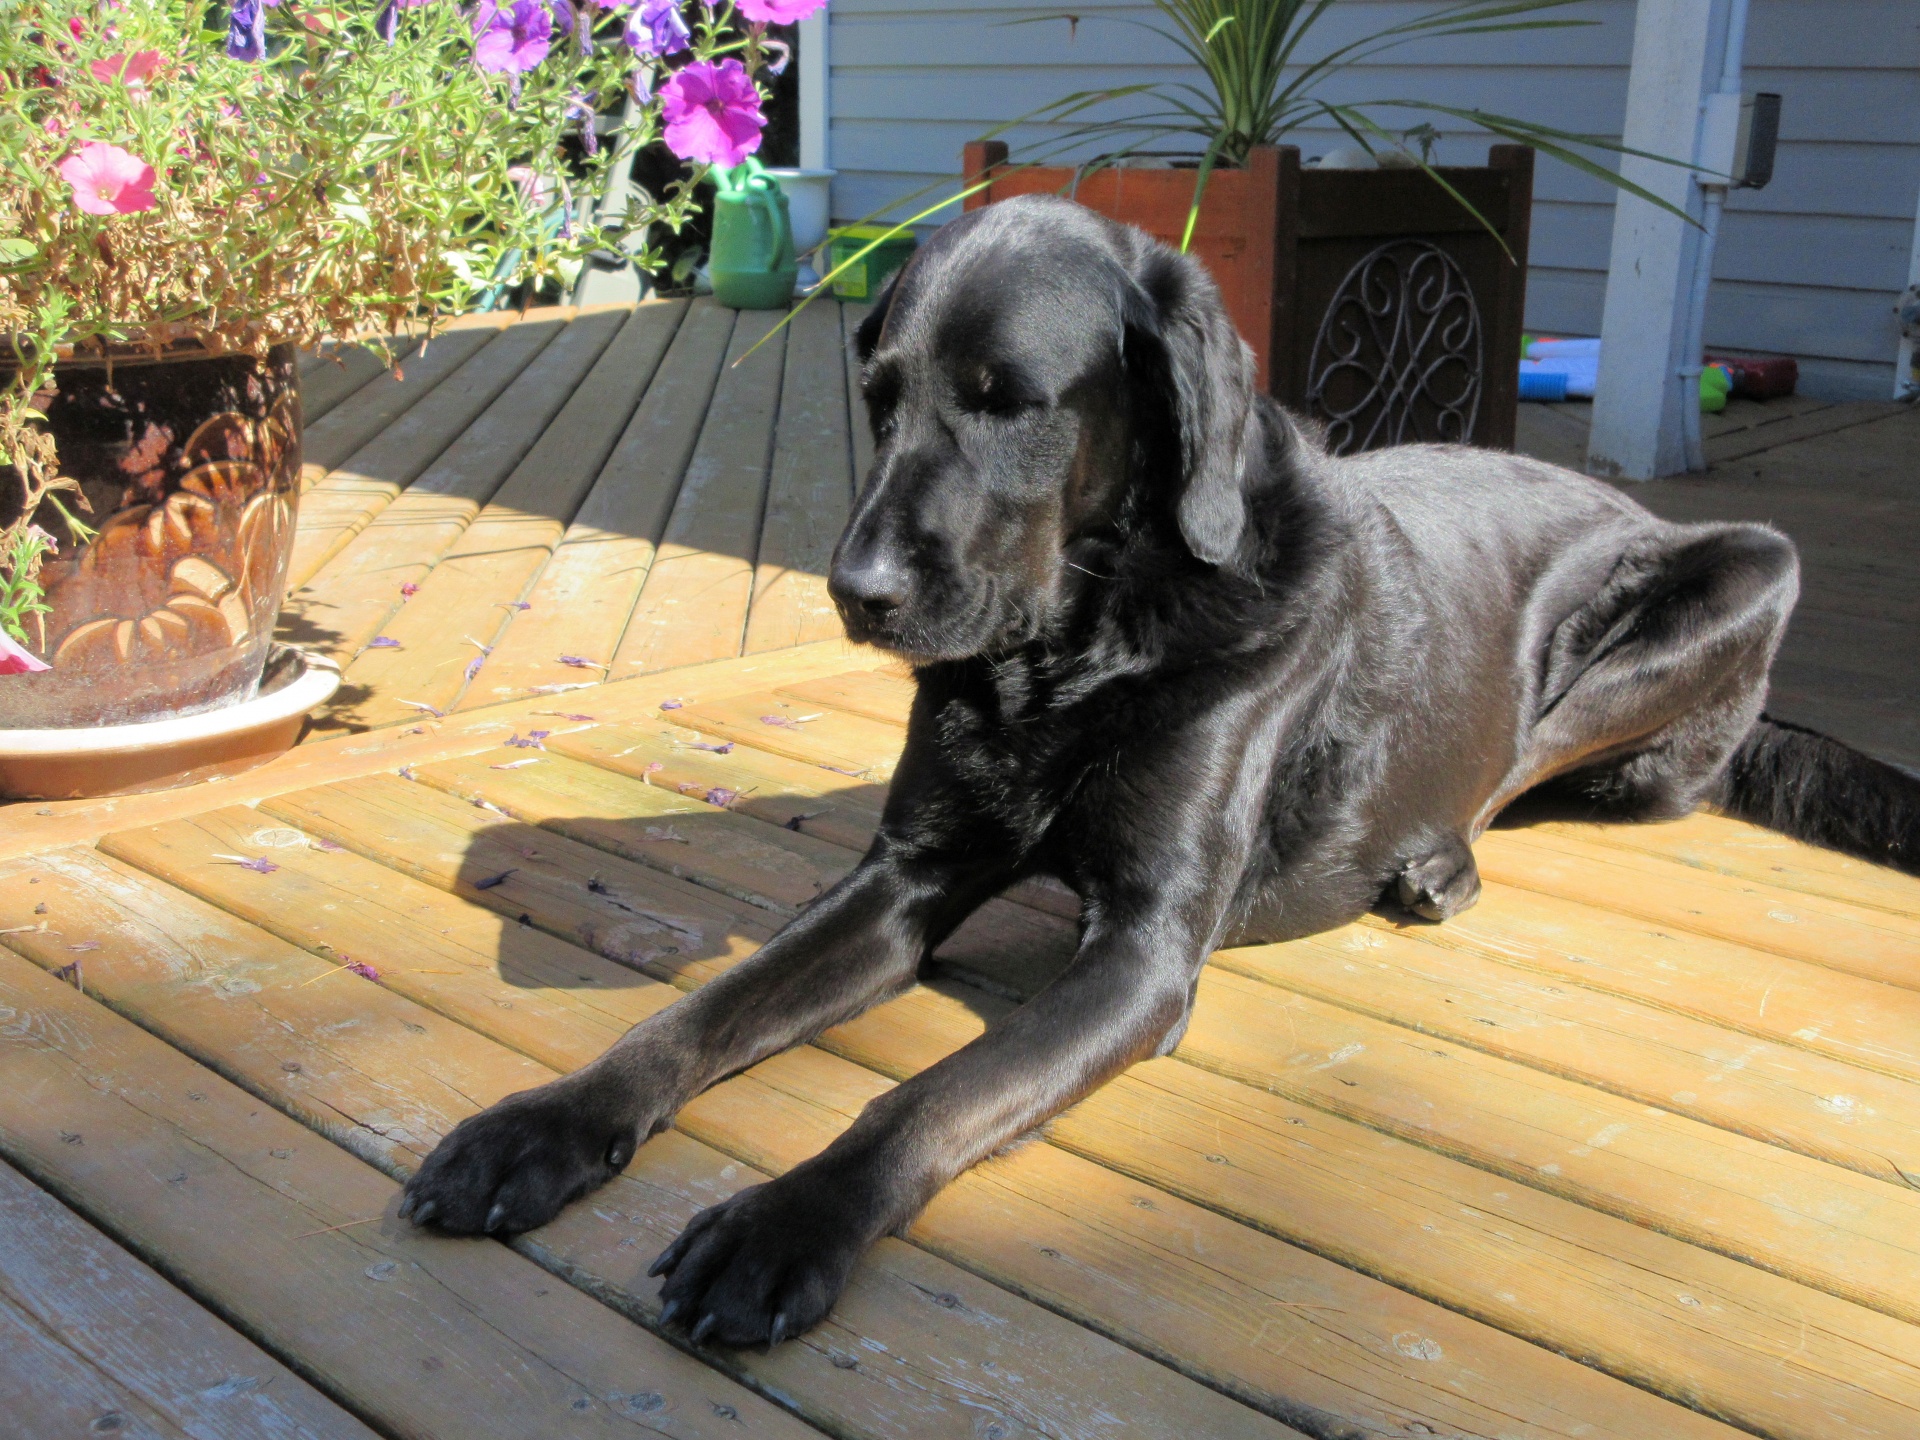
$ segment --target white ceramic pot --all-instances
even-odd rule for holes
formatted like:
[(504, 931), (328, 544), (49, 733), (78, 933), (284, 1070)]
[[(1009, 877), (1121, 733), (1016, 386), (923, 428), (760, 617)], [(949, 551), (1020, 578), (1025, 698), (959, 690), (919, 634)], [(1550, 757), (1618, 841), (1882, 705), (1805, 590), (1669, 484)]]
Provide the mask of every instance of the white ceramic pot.
[(795, 253), (804, 259), (826, 241), (830, 222), (830, 184), (835, 172), (828, 169), (768, 168), (767, 173), (776, 179), (788, 200)]

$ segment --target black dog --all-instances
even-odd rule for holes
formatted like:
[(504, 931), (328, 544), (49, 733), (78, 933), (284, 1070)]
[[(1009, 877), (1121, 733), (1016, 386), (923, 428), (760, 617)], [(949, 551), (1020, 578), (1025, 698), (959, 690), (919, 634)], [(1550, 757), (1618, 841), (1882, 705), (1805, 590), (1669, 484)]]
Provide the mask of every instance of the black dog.
[(1549, 786), (1598, 817), (1677, 816), (1706, 801), (1816, 841), (1912, 869), (1920, 852), (1920, 783), (1826, 739), (1761, 717), (1768, 668), (1797, 592), (1796, 554), (1784, 536), (1757, 525), (1669, 525), (1597, 481), (1513, 455), (1427, 445), (1336, 460), (1252, 387), (1250, 358), (1198, 264), (1063, 200), (995, 204), (940, 231), (859, 333), (878, 457), (834, 561), (831, 586), (851, 634), (912, 658), (919, 692), (879, 835), (858, 868), (745, 963), (633, 1030), (592, 1066), (459, 1124), (408, 1185), (402, 1214), (460, 1232), (527, 1230), (615, 1173), (701, 1089), (898, 993), (966, 914), (1022, 876), (1055, 875), (1082, 897), (1083, 938), (1072, 966), (983, 1037), (879, 1098), (820, 1156), (700, 1214), (661, 1258), (667, 1318), (729, 1345), (780, 1341), (823, 1318), (865, 1247), (909, 1222), (946, 1182), (1134, 1062), (1178, 1043), (1205, 956), (1224, 941), (1286, 938), (1348, 922), (1387, 895), (1436, 920), (1473, 903), (1479, 887), (1469, 843), (1510, 800)]

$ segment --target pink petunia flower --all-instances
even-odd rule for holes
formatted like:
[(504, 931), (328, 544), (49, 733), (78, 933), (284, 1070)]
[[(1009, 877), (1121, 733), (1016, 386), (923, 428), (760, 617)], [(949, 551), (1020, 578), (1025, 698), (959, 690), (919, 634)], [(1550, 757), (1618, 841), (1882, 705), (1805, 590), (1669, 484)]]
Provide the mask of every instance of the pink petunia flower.
[(153, 167), (120, 147), (100, 142), (87, 142), (58, 166), (59, 172), (74, 190), (77, 207), (88, 214), (124, 214), (149, 210), (157, 204), (152, 189), (156, 179)]
[(553, 12), (538, 0), (513, 0), (512, 4), (503, 7), (492, 0), (482, 0), (472, 19), (475, 64), (483, 71), (518, 75), (534, 69), (545, 57), (552, 46)]
[(103, 83), (124, 83), (131, 87), (142, 85), (159, 66), (163, 57), (159, 50), (145, 50), (130, 55), (122, 54), (91, 62), (89, 69), (94, 78)]
[(791, 24), (809, 17), (824, 7), (828, 0), (737, 0), (737, 11), (749, 21), (770, 24)]
[(4, 629), (0, 627), (0, 675), (9, 675), (49, 671), (50, 666), (36, 657), (15, 641)]
[(765, 122), (755, 84), (739, 60), (730, 58), (718, 64), (696, 60), (677, 71), (659, 88), (667, 145), (679, 158), (734, 167), (759, 148)]

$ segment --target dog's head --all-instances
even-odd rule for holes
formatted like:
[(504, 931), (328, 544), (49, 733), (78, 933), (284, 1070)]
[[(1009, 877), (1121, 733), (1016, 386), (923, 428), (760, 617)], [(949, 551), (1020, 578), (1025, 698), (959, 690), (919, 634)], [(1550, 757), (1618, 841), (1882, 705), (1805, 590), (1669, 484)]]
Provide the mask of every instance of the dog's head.
[(940, 230), (892, 284), (857, 333), (864, 393), (875, 436), (875, 461), (833, 560), (829, 589), (853, 637), (926, 660), (963, 658), (1013, 647), (1044, 633), (1076, 591), (1075, 552), (1155, 533), (1207, 565), (1233, 567), (1241, 553), (1246, 516), (1243, 476), (1255, 437), (1252, 361), (1202, 266), (1145, 236), (1062, 199), (1027, 197), (985, 207)]

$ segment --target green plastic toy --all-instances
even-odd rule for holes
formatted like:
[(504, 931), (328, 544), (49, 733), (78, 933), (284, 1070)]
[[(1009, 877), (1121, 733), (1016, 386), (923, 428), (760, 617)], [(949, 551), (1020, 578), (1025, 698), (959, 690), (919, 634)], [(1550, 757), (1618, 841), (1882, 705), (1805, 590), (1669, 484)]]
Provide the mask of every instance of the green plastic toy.
[(1707, 413), (1717, 413), (1725, 410), (1732, 387), (1731, 377), (1725, 368), (1714, 365), (1703, 367), (1700, 378), (1700, 409)]
[(709, 173), (717, 188), (709, 271), (716, 301), (731, 308), (759, 310), (786, 308), (792, 298), (797, 273), (788, 202), (778, 183), (754, 157), (735, 167), (714, 166)]

